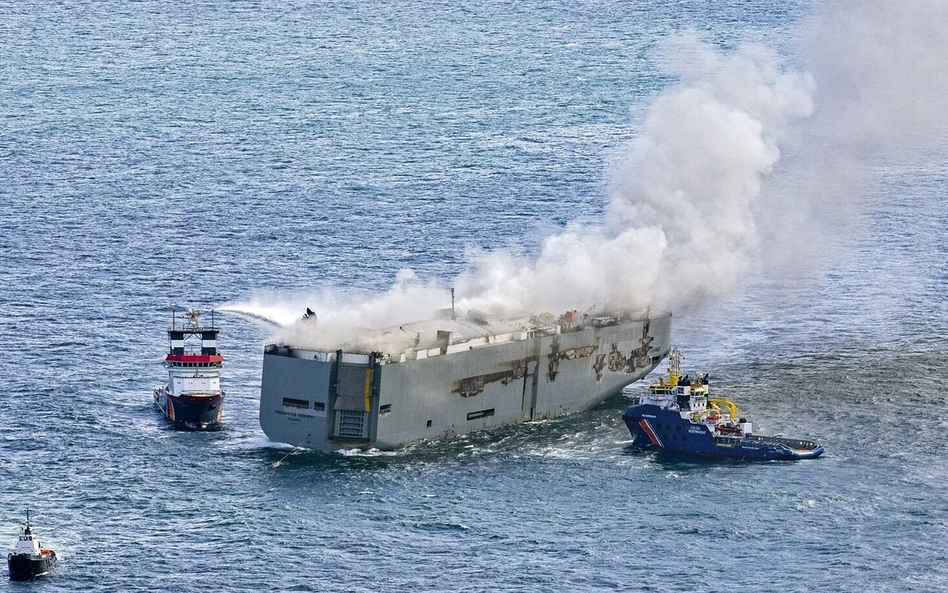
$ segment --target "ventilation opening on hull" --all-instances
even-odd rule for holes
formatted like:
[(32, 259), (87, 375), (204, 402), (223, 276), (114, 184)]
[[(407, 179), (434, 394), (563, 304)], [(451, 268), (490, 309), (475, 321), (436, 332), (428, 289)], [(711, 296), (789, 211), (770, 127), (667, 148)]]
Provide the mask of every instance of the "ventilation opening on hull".
[(309, 409), (309, 401), (291, 398), (283, 398), (283, 406), (304, 409)]
[(494, 416), (494, 408), (490, 409), (473, 412), (467, 414), (467, 420), (469, 421)]

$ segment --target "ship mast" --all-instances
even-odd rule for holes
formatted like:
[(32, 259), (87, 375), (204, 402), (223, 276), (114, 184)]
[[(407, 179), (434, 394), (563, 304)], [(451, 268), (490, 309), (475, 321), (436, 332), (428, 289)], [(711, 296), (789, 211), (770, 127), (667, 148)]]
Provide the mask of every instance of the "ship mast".
[(680, 376), (680, 365), (682, 358), (682, 356), (677, 348), (673, 348), (669, 356), (669, 381), (672, 386), (677, 386)]

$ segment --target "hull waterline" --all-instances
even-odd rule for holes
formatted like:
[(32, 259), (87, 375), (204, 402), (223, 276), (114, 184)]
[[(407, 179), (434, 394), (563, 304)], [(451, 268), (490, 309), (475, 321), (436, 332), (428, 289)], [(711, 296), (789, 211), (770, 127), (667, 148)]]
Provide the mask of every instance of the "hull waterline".
[(52, 568), (57, 564), (57, 558), (55, 552), (48, 550), (44, 557), (40, 558), (33, 558), (28, 555), (20, 555), (10, 554), (8, 557), (8, 568), (11, 581), (27, 581), (48, 574)]

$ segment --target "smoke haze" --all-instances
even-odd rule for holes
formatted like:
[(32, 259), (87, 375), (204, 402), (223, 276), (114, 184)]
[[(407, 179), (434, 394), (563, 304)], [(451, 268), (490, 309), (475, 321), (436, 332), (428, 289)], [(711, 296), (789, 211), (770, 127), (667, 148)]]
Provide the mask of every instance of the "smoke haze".
[(911, 0), (903, 2), (840, 0), (828, 3), (802, 27), (798, 52), (808, 76), (813, 79), (814, 114), (797, 122), (781, 143), (782, 161), (769, 180), (755, 214), (768, 247), (761, 254), (765, 263), (777, 273), (790, 273), (808, 269), (821, 251), (827, 251), (834, 236), (848, 232), (875, 179), (874, 165), (908, 163), (931, 158), (924, 153), (943, 141), (948, 131), (948, 77), (943, 66), (948, 60), (948, 3), (937, 0)]
[(319, 313), (318, 334), (297, 326), (281, 337), (291, 342), (333, 346), (351, 339), (351, 328), (388, 326), (429, 317), (435, 309), (446, 306), (446, 286), (455, 286), (460, 310), (475, 308), (499, 315), (575, 309), (630, 310), (648, 307), (676, 311), (687, 310), (733, 291), (745, 277), (765, 271), (803, 269), (857, 211), (874, 158), (905, 158), (943, 137), (948, 119), (948, 2), (938, 1), (841, 0), (827, 3), (802, 29), (798, 63), (791, 67), (769, 48), (748, 43), (727, 54), (687, 32), (667, 41), (659, 57), (678, 82), (655, 97), (645, 113), (638, 137), (628, 146), (610, 180), (607, 215), (599, 224), (570, 224), (564, 232), (547, 237), (535, 258), (499, 251), (471, 251), (465, 272), (448, 284), (421, 281), (410, 271), (402, 271), (386, 294), (343, 298), (329, 293), (279, 299), (280, 305), (267, 298), (222, 308), (258, 312), (293, 311), (278, 323), (289, 323), (311, 304)]

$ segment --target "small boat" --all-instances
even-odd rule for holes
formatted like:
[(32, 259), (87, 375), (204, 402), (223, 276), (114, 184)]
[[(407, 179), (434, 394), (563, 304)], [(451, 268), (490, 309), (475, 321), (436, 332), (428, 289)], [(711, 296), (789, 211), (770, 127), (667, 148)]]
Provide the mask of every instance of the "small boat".
[(47, 573), (57, 564), (57, 557), (55, 552), (49, 549), (44, 549), (34, 533), (31, 526), (29, 510), (27, 510), (27, 517), (26, 526), (19, 537), (14, 551), (8, 554), (8, 567), (10, 579), (16, 581), (26, 581)]
[(644, 448), (655, 448), (671, 452), (708, 457), (750, 460), (796, 460), (817, 458), (825, 451), (822, 445), (810, 440), (758, 435), (752, 433), (752, 423), (739, 416), (737, 406), (730, 400), (710, 397), (707, 375), (693, 379), (680, 374), (681, 353), (674, 348), (669, 356), (669, 370), (667, 378), (663, 377), (649, 385), (644, 395), (626, 409), (623, 418), (633, 437), (633, 443)]
[(168, 330), (169, 352), (164, 359), (169, 375), (168, 383), (154, 390), (154, 400), (161, 412), (180, 429), (198, 430), (218, 427), (221, 421), (225, 393), (220, 386), (220, 377), (223, 360), (217, 346), (219, 328), (215, 327), (212, 310), (210, 326), (202, 326), (200, 320), (201, 312), (190, 308), (186, 313), (188, 321), (179, 327), (173, 310), (172, 325)]

